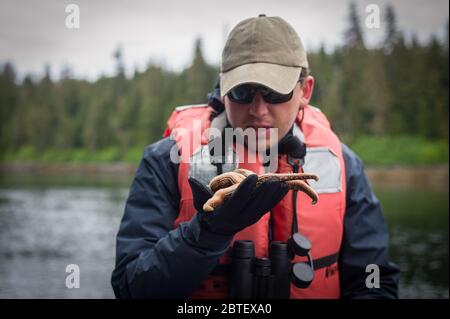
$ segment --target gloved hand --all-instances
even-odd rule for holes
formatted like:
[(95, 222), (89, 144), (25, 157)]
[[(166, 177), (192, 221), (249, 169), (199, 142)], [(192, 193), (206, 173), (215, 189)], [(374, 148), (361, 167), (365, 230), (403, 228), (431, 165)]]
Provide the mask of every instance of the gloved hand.
[(268, 180), (256, 187), (256, 183), (258, 178), (256, 174), (251, 174), (242, 181), (230, 198), (212, 212), (207, 213), (203, 211), (203, 205), (213, 194), (211, 190), (194, 178), (189, 178), (189, 183), (193, 193), (194, 205), (198, 212), (201, 225), (205, 227), (214, 233), (224, 235), (232, 235), (257, 222), (264, 214), (272, 209), (287, 193), (289, 189), (286, 184), (276, 180)]

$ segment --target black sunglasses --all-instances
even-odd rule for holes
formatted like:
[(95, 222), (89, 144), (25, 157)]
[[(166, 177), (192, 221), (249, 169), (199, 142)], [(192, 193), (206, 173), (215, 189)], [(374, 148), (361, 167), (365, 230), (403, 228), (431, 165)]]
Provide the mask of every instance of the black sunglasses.
[(275, 104), (284, 103), (290, 100), (293, 95), (293, 91), (287, 94), (282, 94), (272, 90), (266, 87), (261, 85), (248, 84), (244, 84), (235, 87), (228, 92), (227, 95), (231, 101), (241, 104), (251, 104), (257, 92), (259, 91), (264, 101), (271, 104)]

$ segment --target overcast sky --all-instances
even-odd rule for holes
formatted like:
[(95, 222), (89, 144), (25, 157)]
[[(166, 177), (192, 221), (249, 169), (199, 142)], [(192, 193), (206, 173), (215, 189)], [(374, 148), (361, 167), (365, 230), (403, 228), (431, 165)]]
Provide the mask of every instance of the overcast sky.
[[(76, 0), (0, 0), (0, 63), (11, 60), (21, 75), (28, 73), (41, 74), (46, 63), (51, 65), (53, 77), (57, 77), (63, 65), (69, 65), (76, 76), (93, 80), (102, 74), (112, 74), (114, 69), (112, 53), (119, 44), (123, 47), (125, 64), (129, 73), (136, 68), (143, 70), (150, 60), (162, 64), (173, 70), (179, 70), (189, 65), (192, 57), (194, 39), (199, 37), (203, 38), (203, 51), (208, 62), (219, 64), (221, 52), (227, 35), (233, 26), (243, 19), (264, 13), (270, 16), (281, 16), (296, 29), (308, 50), (317, 49), (323, 42), (328, 49), (341, 43), (347, 24), (349, 0), (252, 0), (248, 1), (238, 0), (215, 1), (211, 0), (160, 1)], [(409, 34), (416, 33), (421, 41), (426, 41), (432, 33), (443, 38), (448, 18), (449, 0), (393, 0), (392, 4), (396, 10), (399, 27)], [(68, 29), (65, 25), (66, 16), (65, 7), (71, 3), (77, 4), (80, 9), (80, 29)], [(363, 25), (367, 14), (365, 10), (368, 4), (377, 4), (381, 10), (382, 19), (387, 1), (383, 0), (356, 1)], [(363, 28), (367, 43), (372, 46), (380, 41), (384, 31), (382, 23), (380, 29)]]

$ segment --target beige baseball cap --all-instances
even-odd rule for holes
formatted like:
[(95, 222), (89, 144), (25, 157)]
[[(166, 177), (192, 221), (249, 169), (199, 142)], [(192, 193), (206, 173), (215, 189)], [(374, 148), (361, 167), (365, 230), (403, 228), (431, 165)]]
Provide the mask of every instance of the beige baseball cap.
[(299, 79), (302, 68), (308, 68), (308, 64), (306, 52), (300, 39), (293, 27), (280, 17), (269, 17), (262, 14), (257, 17), (244, 20), (234, 27), (229, 36), (222, 53), (222, 61), (220, 78), (221, 96), (225, 96), (233, 87), (245, 83), (257, 83), (268, 87), (282, 94), (288, 94), (293, 90)]

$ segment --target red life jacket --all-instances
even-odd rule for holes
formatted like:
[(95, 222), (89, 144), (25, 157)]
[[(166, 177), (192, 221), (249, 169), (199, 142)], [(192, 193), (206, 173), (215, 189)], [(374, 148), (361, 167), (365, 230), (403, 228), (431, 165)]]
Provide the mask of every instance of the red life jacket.
[[(291, 284), (291, 298), (339, 298), (340, 293), (337, 257), (342, 239), (346, 192), (344, 159), (342, 155), (341, 142), (331, 129), (329, 122), (323, 113), (315, 107), (308, 106), (303, 109), (304, 114), (302, 121), (300, 111), (295, 122), (304, 136), (307, 152), (301, 171), (319, 174), (319, 182), (309, 182), (319, 195), (319, 202), (313, 206), (305, 193), (298, 192), (296, 204), (299, 232), (308, 237), (312, 244), (311, 254), (314, 261), (315, 269), (314, 279), (308, 288), (300, 289)], [(208, 138), (205, 133), (196, 139), (193, 135), (195, 125), (199, 126), (202, 132), (211, 127), (211, 115), (214, 110), (206, 104), (176, 108), (170, 117), (164, 136), (171, 136), (175, 139), (181, 156), (189, 157), (189, 161), (179, 162), (178, 184), (180, 194), (179, 215), (175, 222), (174, 228), (182, 222), (189, 221), (196, 212), (194, 207), (192, 194), (188, 181), (189, 174), (195, 175), (200, 168), (203, 178), (207, 177), (203, 182), (208, 183), (213, 176), (217, 175), (216, 166), (211, 164), (197, 161), (196, 159), (208, 145)], [(291, 234), (293, 208), (291, 191), (272, 209), (272, 240), (287, 242)], [(235, 235), (233, 240), (253, 240), (255, 247), (255, 257), (268, 257), (269, 237), (269, 214), (265, 214), (258, 222)], [(218, 274), (211, 274), (198, 290), (193, 293), (192, 298), (227, 298), (228, 281), (226, 276)], [(224, 171), (232, 170), (237, 167), (251, 170), (259, 175), (265, 172), (260, 162), (251, 164), (240, 161), (232, 167), (225, 168)], [(289, 164), (287, 154), (278, 154), (278, 173), (293, 172), (293, 167)], [(219, 259), (221, 264), (230, 264), (229, 251)], [(296, 256), (293, 262), (306, 261), (306, 257)], [(190, 138), (188, 144), (181, 141), (183, 135)], [(177, 134), (178, 128), (182, 128), (182, 134)]]

